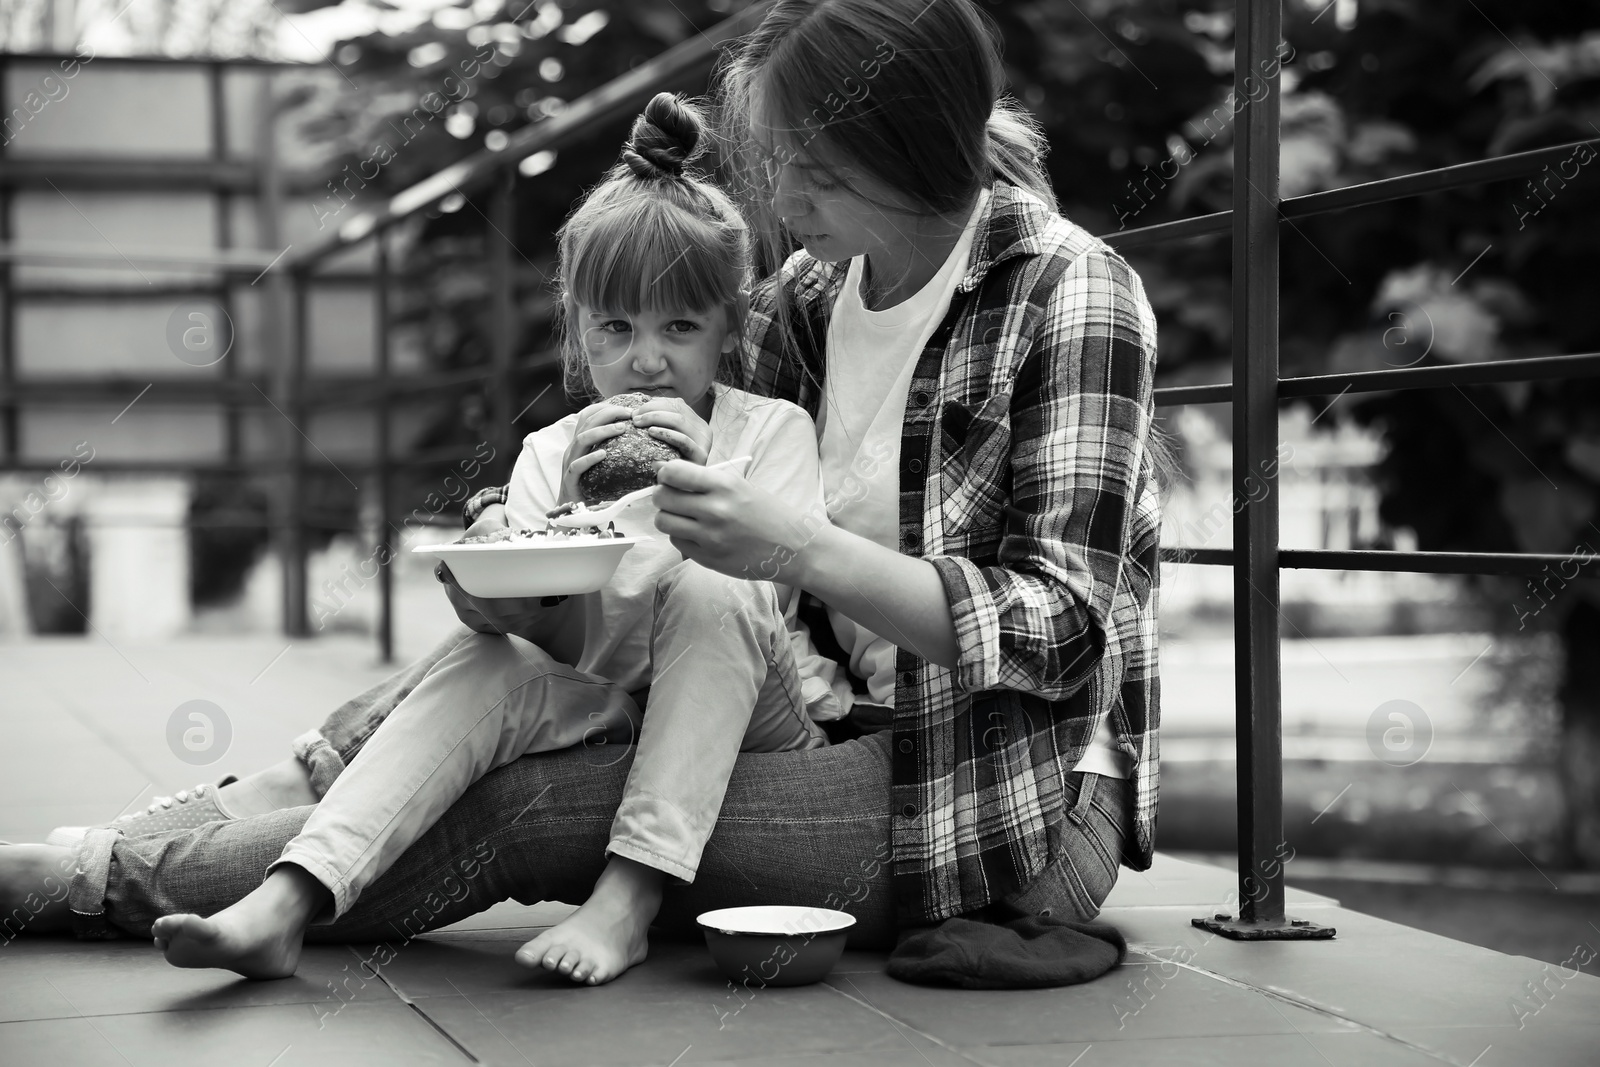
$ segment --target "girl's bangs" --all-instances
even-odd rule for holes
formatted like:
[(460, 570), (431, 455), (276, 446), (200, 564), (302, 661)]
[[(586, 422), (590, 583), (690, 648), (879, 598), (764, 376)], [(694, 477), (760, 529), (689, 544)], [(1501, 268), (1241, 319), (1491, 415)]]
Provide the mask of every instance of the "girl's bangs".
[(668, 312), (678, 310), (703, 312), (735, 302), (739, 287), (738, 264), (731, 261), (724, 241), (706, 224), (662, 203), (642, 200), (630, 210), (602, 210), (592, 222), (570, 233), (568, 293), (572, 299), (589, 307), (613, 313)]

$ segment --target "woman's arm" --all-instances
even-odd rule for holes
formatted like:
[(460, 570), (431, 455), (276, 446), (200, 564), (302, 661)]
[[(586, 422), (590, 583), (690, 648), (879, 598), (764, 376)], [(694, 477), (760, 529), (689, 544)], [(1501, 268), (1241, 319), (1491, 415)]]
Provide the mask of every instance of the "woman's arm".
[(1113, 602), (1125, 585), (1136, 603), (1145, 604), (1156, 577), (1160, 514), (1149, 486), (1145, 453), (1153, 411), (1156, 323), (1138, 277), (1122, 259), (1106, 249), (1080, 252), (1052, 292), (1032, 332), (1032, 342), (1015, 376), (1009, 407), (1011, 494), (1005, 505), (999, 544), (992, 560), (980, 562), (954, 551), (929, 557), (944, 584), (958, 636), (957, 682), (967, 690), (1013, 689), (1058, 701), (1080, 689), (1098, 670), (1108, 649), (1126, 641), (1129, 618), (1113, 618)]
[(725, 470), (709, 470), (681, 460), (660, 467), (657, 526), (686, 558), (729, 575), (801, 586), (865, 627), (941, 666), (952, 667), (957, 659), (955, 634), (942, 585), (932, 563), (882, 547), (800, 511), (788, 502)]
[(955, 670), (959, 685), (968, 690), (1014, 689), (1060, 700), (1080, 688), (1097, 669), (1115, 629), (1110, 606), (1122, 582), (1153, 583), (1158, 529), (1144, 485), (1144, 454), (1152, 411), (1155, 323), (1138, 277), (1118, 256), (1102, 250), (1080, 253), (1050, 298), (1014, 385), (1010, 411), (1012, 487), (996, 561), (985, 564), (952, 551), (924, 558), (909, 557), (828, 525), (808, 524), (781, 503), (734, 477), (679, 462), (661, 467), (657, 524), (685, 557), (722, 572), (800, 585), (862, 625), (935, 664)]
[[(806, 582), (806, 565), (802, 558), (783, 582), (775, 582), (810, 712), (816, 718), (842, 717), (844, 710), (830, 684), (834, 676), (833, 661), (822, 655), (797, 615), (802, 587), (873, 633), (899, 635), (891, 640), (919, 652), (926, 642), (916, 640), (914, 629), (928, 613), (939, 611), (939, 605), (914, 602), (902, 613), (900, 605), (873, 591), (882, 578), (882, 554), (898, 559), (900, 555), (858, 537), (859, 545), (878, 551), (870, 562), (853, 554), (854, 545), (828, 541), (840, 558), (820, 566), (833, 581)], [(801, 555), (821, 554), (826, 547), (814, 541), (818, 533), (838, 532), (828, 523), (815, 426), (811, 418), (796, 405), (786, 405), (762, 432), (755, 459), (745, 477), (756, 487), (773, 493), (803, 516), (797, 543), (804, 546)], [(883, 612), (856, 609), (855, 588), (883, 607)], [(936, 580), (929, 586), (925, 575), (921, 593), (942, 597)], [(943, 609), (944, 635), (954, 641), (947, 608)], [(893, 630), (880, 628), (894, 618), (901, 621)]]
[(798, 585), (861, 626), (940, 667), (952, 669), (957, 665), (958, 644), (949, 601), (937, 568), (927, 560), (903, 554), (830, 524), (819, 530), (813, 539), (797, 554), (793, 579)]

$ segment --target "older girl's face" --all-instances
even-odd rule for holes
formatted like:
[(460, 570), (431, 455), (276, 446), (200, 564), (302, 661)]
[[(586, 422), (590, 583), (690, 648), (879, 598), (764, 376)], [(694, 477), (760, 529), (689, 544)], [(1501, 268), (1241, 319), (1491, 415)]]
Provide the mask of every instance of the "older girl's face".
[(709, 420), (713, 404), (712, 387), (722, 356), (733, 351), (737, 341), (724, 308), (719, 307), (704, 311), (677, 309), (630, 314), (608, 312), (581, 304), (576, 305), (575, 323), (581, 328), (581, 342), (595, 386), (604, 398), (631, 391), (683, 399), (703, 420)]
[(825, 262), (836, 262), (907, 244), (918, 227), (919, 218), (896, 191), (841, 161), (828, 160), (825, 167), (819, 155), (780, 144), (771, 165), (774, 175), (774, 208), (784, 226), (799, 240), (813, 257)]

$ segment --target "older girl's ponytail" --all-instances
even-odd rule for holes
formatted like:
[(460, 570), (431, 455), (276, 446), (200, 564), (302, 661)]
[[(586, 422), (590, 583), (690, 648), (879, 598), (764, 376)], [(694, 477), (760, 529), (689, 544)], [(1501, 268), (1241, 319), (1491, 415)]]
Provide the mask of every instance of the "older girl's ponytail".
[(1044, 157), (1048, 150), (1048, 142), (1039, 121), (1010, 96), (1002, 96), (996, 102), (986, 122), (987, 149), (988, 163), (994, 177), (1028, 190), (1048, 205), (1052, 211), (1059, 211), (1058, 203), (1044, 166)]

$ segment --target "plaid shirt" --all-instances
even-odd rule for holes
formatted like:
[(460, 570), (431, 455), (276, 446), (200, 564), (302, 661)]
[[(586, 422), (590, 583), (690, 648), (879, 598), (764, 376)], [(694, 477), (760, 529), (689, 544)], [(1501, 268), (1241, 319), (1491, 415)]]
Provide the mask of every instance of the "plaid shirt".
[[(1122, 860), (1136, 870), (1150, 867), (1157, 799), (1159, 684), (1157, 668), (1158, 495), (1146, 444), (1153, 414), (1156, 322), (1136, 273), (1109, 247), (1016, 187), (997, 182), (948, 312), (918, 359), (908, 393), (900, 460), (901, 551), (929, 559), (943, 579), (960, 649), (953, 672), (898, 649), (892, 746), (892, 840), (897, 913), (902, 924), (935, 923), (1022, 891), (1051, 861), (1050, 832), (1067, 818), (1066, 778), (1108, 716), (1118, 746), (1132, 758), (1136, 821)], [(798, 403), (816, 418), (824, 373), (826, 325), (849, 264), (823, 264), (801, 251), (754, 293), (745, 349), (746, 389)], [(776, 320), (775, 286), (783, 285), (796, 352), (785, 352)], [(490, 488), (468, 503), (469, 522), (500, 491)]]
[[(1021, 189), (997, 182), (949, 311), (918, 359), (908, 392), (900, 459), (901, 552), (926, 558), (939, 570), (952, 611), (959, 651), (953, 672), (898, 649), (893, 730), (892, 836), (897, 910), (902, 924), (938, 921), (1003, 899), (1026, 887), (1052, 859), (1049, 830), (1067, 817), (1065, 780), (1108, 715), (1119, 748), (1132, 757), (1136, 821), (1123, 860), (1140, 871), (1151, 865), (1157, 796), (1159, 694), (1156, 615), (1160, 509), (1147, 441), (1153, 415), (1156, 325), (1138, 275), (1110, 248)], [(745, 365), (751, 392), (791, 400), (817, 416), (824, 370), (826, 326), (849, 263), (823, 264), (801, 251), (753, 296)], [(774, 285), (784, 286), (797, 353), (785, 353), (775, 320)]]

